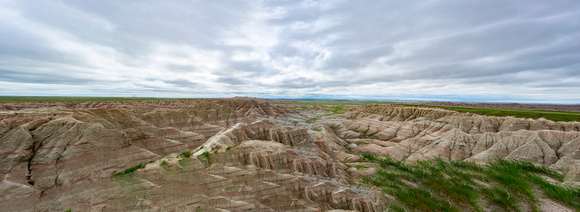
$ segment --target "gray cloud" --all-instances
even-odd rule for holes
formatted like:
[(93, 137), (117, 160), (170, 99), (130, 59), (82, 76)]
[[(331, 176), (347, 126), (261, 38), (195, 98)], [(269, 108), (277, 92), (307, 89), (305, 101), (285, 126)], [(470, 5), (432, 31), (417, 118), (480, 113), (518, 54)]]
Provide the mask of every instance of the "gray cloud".
[(191, 65), (172, 64), (168, 64), (164, 67), (168, 68), (166, 69), (173, 72), (192, 72), (196, 71), (196, 67)]
[(183, 79), (179, 79), (175, 80), (169, 80), (163, 81), (164, 83), (176, 85), (186, 87), (191, 87), (197, 85), (197, 83), (195, 83), (189, 80)]
[(286, 79), (281, 82), (278, 86), (282, 87), (283, 88), (309, 88), (316, 87), (317, 85), (314, 80), (302, 77), (297, 77), (299, 78), (290, 79)]
[(16, 71), (6, 70), (0, 70), (0, 81), (10, 82), (15, 83), (27, 83), (50, 84), (77, 85), (84, 85), (94, 83), (98, 81), (98, 79), (94, 79), (82, 78), (68, 76), (58, 75), (46, 73), (28, 73)]
[(238, 78), (230, 77), (219, 77), (216, 81), (221, 83), (225, 83), (231, 85), (243, 85), (249, 82), (246, 81)]
[[(0, 88), (0, 95), (57, 95), (100, 95), (183, 96), (185, 92), (195, 90), (194, 96), (211, 95), (218, 97), (246, 94), (262, 97), (308, 98), (407, 98), (493, 101), (506, 100), (533, 102), (580, 103), (580, 96), (576, 93), (580, 88), (580, 21), (580, 3), (571, 0), (554, 2), (485, 0), (477, 1), (430, 1), (419, 4), (403, 1), (264, 1), (260, 2), (230, 1), (104, 1), (12, 1), (0, 1)], [(39, 86), (46, 89), (37, 92)]]

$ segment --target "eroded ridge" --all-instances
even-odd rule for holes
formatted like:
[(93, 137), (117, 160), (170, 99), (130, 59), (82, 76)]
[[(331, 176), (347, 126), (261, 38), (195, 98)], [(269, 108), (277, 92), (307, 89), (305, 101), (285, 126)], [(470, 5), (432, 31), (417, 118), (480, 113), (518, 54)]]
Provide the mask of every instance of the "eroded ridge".
[[(338, 128), (338, 134), (346, 138), (355, 139), (360, 145), (353, 148), (354, 152), (387, 155), (397, 159), (408, 159), (408, 160), (441, 158), (455, 160), (467, 160), (484, 161), (491, 157), (497, 157), (524, 160), (564, 171), (566, 175), (565, 180), (572, 184), (577, 184), (579, 178), (580, 154), (580, 122), (556, 122), (544, 119), (528, 119), (508, 117), (492, 117), (433, 108), (411, 107), (407, 106), (371, 104), (356, 108), (343, 115), (346, 120), (343, 127)], [(361, 140), (356, 138), (365, 138)]]
[(159, 101), (127, 102), (114, 102), (102, 108), (98, 104), (84, 103), (82, 109), (73, 109), (61, 107), (39, 107), (35, 109), (4, 111), (0, 114), (0, 174), (2, 178), (0, 185), (0, 204), (5, 209), (21, 211), (61, 210), (74, 209), (96, 209), (103, 208), (116, 198), (118, 184), (111, 179), (112, 173), (117, 173), (137, 164), (150, 161), (172, 153), (191, 150), (200, 146), (209, 138), (219, 132), (238, 123), (251, 123), (264, 116), (283, 116), (287, 113), (296, 113), (296, 111), (271, 105), (263, 102), (227, 100), (185, 101), (177, 100), (173, 102)]
[(381, 211), (381, 203), (373, 193), (353, 186), (349, 182), (349, 176), (346, 171), (347, 167), (336, 158), (331, 146), (342, 146), (333, 143), (332, 139), (325, 139), (323, 134), (317, 141), (303, 128), (288, 130), (265, 120), (247, 124), (239, 124), (221, 132), (211, 138), (190, 157), (172, 155), (158, 160), (137, 171), (135, 175), (116, 177), (117, 181), (121, 183), (123, 203), (127, 209), (169, 210), (177, 208), (188, 210), (209, 209), (268, 211), (316, 211), (338, 209), (365, 211)]
[(381, 193), (380, 188), (369, 187), (361, 184), (360, 177), (377, 175), (377, 167), (361, 158), (360, 153), (370, 153), (376, 156), (384, 155), (408, 161), (441, 159), (456, 161), (466, 160), (482, 163), (493, 157), (523, 160), (561, 170), (565, 175), (563, 184), (580, 188), (580, 122), (559, 122), (508, 117), (491, 117), (432, 108), (373, 104), (356, 107), (341, 115), (324, 110), (329, 106), (313, 106), (301, 111), (250, 99), (216, 100), (114, 102), (100, 108), (99, 103), (64, 107), (33, 106), (20, 110), (0, 111), (0, 173), (3, 177), (0, 183), (0, 208), (13, 211), (87, 211), (148, 211), (185, 210), (319, 211), (334, 210), (383, 211), (389, 200)]

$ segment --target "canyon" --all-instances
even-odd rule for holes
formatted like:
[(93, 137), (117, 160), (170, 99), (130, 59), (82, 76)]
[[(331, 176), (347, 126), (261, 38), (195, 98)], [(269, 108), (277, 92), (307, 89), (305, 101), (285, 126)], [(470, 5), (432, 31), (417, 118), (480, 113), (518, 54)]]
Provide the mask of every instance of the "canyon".
[[(0, 206), (7, 211), (186, 211), (199, 210), (222, 211), (319, 211), (336, 210), (381, 211), (386, 209), (386, 200), (379, 189), (361, 184), (359, 177), (376, 174), (375, 168), (362, 168), (359, 164), (366, 164), (360, 156), (365, 153), (408, 161), (438, 159), (468, 161), (482, 164), (495, 157), (527, 161), (557, 170), (564, 175), (563, 186), (580, 187), (580, 122), (560, 122), (542, 119), (485, 116), (427, 107), (386, 104), (370, 104), (352, 107), (344, 114), (333, 114), (320, 105), (306, 105), (306, 110), (297, 109), (294, 102), (257, 99), (234, 98), (229, 99), (155, 100), (150, 101), (10, 103), (0, 103)], [(563, 210), (572, 210), (563, 204), (551, 201), (546, 203)]]

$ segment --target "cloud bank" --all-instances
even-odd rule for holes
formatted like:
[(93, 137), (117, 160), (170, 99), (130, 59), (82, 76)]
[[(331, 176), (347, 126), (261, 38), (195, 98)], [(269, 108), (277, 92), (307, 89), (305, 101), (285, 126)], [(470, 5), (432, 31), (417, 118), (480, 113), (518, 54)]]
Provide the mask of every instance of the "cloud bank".
[(460, 1), (329, 1), (75, 1), (56, 1), (0, 1), (0, 95), (150, 96), (161, 97), (213, 97), (250, 96), (272, 98), (321, 98), (449, 100), (566, 103), (580, 103), (580, 1), (502, 1), (498, 0)]

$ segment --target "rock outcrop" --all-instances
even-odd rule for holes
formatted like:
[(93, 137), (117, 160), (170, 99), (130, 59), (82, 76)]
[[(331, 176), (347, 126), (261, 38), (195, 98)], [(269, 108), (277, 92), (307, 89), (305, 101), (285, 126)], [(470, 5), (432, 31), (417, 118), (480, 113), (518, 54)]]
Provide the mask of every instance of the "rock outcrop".
[(0, 112), (0, 174), (2, 178), (0, 185), (0, 205), (5, 206), (11, 210), (30, 211), (102, 208), (116, 197), (118, 184), (111, 179), (112, 174), (140, 163), (150, 161), (172, 153), (195, 149), (200, 146), (211, 136), (237, 123), (250, 123), (262, 116), (284, 116), (284, 113), (292, 113), (296, 111), (253, 101), (207, 100), (185, 107), (181, 104), (188, 104), (192, 102), (178, 100), (174, 102), (155, 101), (135, 102), (114, 102), (106, 105), (86, 103), (78, 104), (90, 109), (45, 108), (40, 106), (36, 109)]
[(365, 152), (388, 155), (400, 159), (404, 158), (409, 160), (441, 158), (455, 160), (469, 160), (484, 161), (491, 157), (500, 157), (530, 161), (542, 165), (549, 166), (569, 172), (570, 178), (577, 178), (576, 166), (580, 165), (580, 122), (556, 122), (544, 119), (537, 120), (509, 117), (490, 117), (467, 113), (462, 113), (440, 109), (391, 105), (366, 105), (352, 110), (341, 116), (348, 119), (339, 133), (345, 137), (352, 137), (353, 133), (359, 137), (364, 135), (390, 143), (383, 145), (372, 144), (353, 147), (354, 152)]
[(372, 192), (356, 188), (349, 184), (349, 178), (346, 172), (347, 167), (334, 156), (332, 147), (342, 148), (342, 144), (337, 144), (331, 139), (325, 139), (321, 132), (319, 139), (315, 139), (303, 128), (288, 130), (266, 120), (247, 124), (238, 124), (217, 134), (211, 138), (190, 157), (181, 157), (173, 155), (155, 161), (133, 175), (115, 178), (121, 185), (123, 200), (121, 204), (127, 210), (139, 208), (164, 211), (178, 208), (184, 210), (206, 210), (211, 209), (265, 211), (316, 211), (338, 209), (364, 211), (381, 211), (381, 204)]
[[(500, 157), (526, 160), (561, 170), (566, 173), (565, 183), (576, 187), (580, 181), (580, 123), (525, 119), (509, 117), (490, 117), (441, 109), (388, 105), (368, 105), (354, 108), (345, 114), (325, 117), (326, 110), (314, 110), (300, 112), (263, 101), (245, 100), (193, 100), (81, 103), (68, 105), (61, 103), (40, 104), (24, 103), (12, 104), (10, 110), (0, 111), (0, 208), (9, 211), (154, 211), (193, 210), (312, 211), (335, 210), (381, 211), (385, 205), (382, 196), (371, 189), (358, 186), (355, 177), (375, 174), (376, 170), (360, 160), (360, 156), (353, 153), (370, 153), (408, 160), (441, 158), (446, 159), (484, 161), (492, 157)], [(317, 119), (313, 125), (305, 121)], [(357, 170), (356, 166), (369, 168)]]

